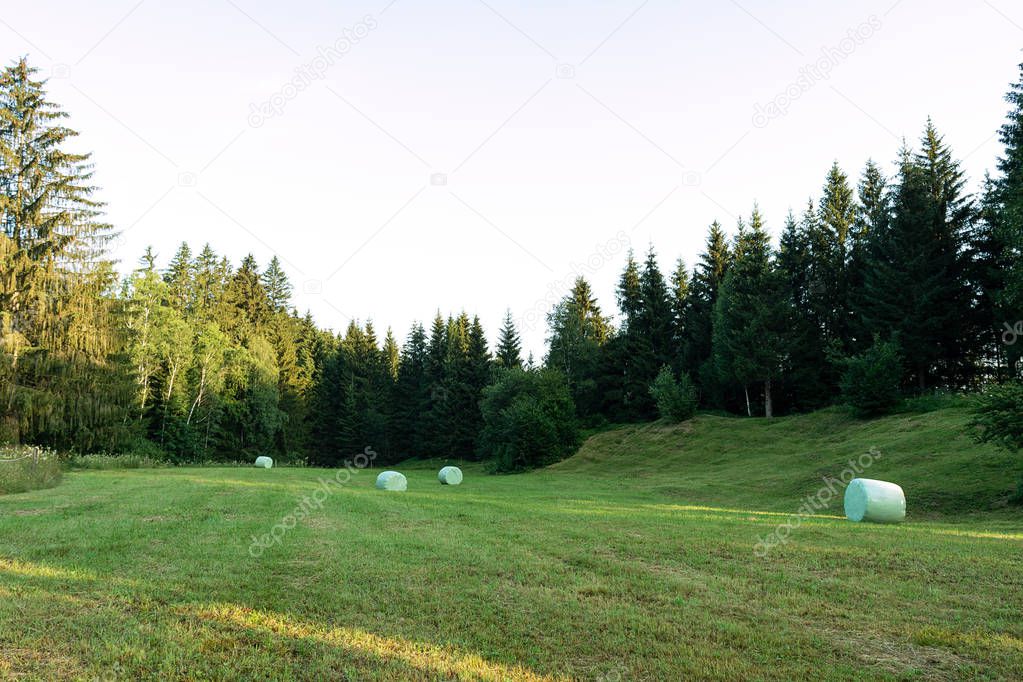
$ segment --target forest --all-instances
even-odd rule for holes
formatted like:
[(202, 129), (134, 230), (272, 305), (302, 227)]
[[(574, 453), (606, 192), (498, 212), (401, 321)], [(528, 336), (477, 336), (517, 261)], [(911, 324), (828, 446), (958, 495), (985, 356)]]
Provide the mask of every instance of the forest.
[(882, 413), (898, 396), (968, 390), (1021, 379), (1023, 346), (1012, 333), (1023, 319), (1023, 77), (1008, 90), (1008, 119), (998, 132), (1005, 153), (976, 191), (936, 124), (927, 118), (919, 137), (894, 151), (893, 173), (872, 160), (853, 177), (836, 161), (824, 174), (820, 191), (780, 221), (779, 240), (772, 240), (768, 220), (756, 206), (730, 230), (715, 221), (694, 268), (680, 260), (665, 271), (655, 250), (628, 256), (613, 303), (597, 301), (583, 277), (548, 314), (548, 350), (542, 359), (524, 358), (511, 310), (496, 339), (487, 340), (482, 321), (462, 311), (426, 311), (403, 340), (371, 321), (351, 322), (341, 334), (323, 328), (291, 304), (291, 285), (277, 257), (262, 265), (250, 254), (236, 264), (207, 245), (182, 244), (164, 268), (150, 250), (121, 274), (108, 253), (118, 228), (105, 222), (89, 154), (72, 152), (76, 132), (63, 125), (68, 114), (49, 98), (37, 71), (22, 59), (0, 73), (0, 442), (34, 444), (75, 452), (141, 452), (175, 463), (246, 460), (259, 454), (328, 467), (371, 445), (385, 464), (419, 456), (494, 461), (499, 470), (527, 469), (571, 454), (581, 428), (650, 420), (664, 414), (665, 390), (702, 408), (765, 418), (849, 402), (868, 412)]

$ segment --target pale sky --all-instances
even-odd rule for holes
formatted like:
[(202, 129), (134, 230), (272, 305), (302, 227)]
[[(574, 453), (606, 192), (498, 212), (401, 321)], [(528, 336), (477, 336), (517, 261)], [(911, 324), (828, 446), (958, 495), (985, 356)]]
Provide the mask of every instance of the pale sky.
[[(198, 249), (205, 241), (236, 262), (249, 251), (263, 264), (277, 253), (296, 287), (295, 306), (311, 310), (321, 326), (343, 329), (350, 318), (373, 319), (381, 333), (389, 324), (402, 341), (412, 320), (430, 320), (436, 310), (480, 314), (493, 340), (506, 307), (522, 322), (526, 349), (543, 356), (544, 316), (579, 271), (589, 278), (606, 312), (615, 311), (613, 290), (629, 244), (642, 256), (653, 242), (666, 274), (680, 255), (692, 266), (712, 219), (730, 229), (757, 201), (776, 235), (790, 206), (800, 211), (835, 159), (856, 180), (868, 156), (890, 168), (903, 135), (915, 143), (929, 114), (963, 162), (975, 189), (1001, 150), (994, 135), (1008, 108), (1002, 98), (1023, 56), (1023, 6), (1008, 0), (916, 0), (827, 3), (755, 0), (736, 2), (514, 2), (499, 0), (292, 2), (261, 0), (98, 0), (87, 2), (0, 3), (0, 52), (7, 64), (25, 54), (49, 81), (50, 96), (69, 111), (80, 151), (92, 151), (109, 220), (123, 233), (114, 250), (122, 271), (131, 270), (148, 244), (165, 264), (183, 239)], [(794, 96), (769, 109), (786, 90)]]

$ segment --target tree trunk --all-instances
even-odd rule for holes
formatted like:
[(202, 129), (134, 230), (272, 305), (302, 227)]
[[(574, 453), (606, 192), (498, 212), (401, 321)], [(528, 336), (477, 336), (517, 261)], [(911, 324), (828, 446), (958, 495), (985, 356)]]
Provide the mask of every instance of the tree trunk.
[(771, 378), (766, 379), (764, 384), (765, 396), (765, 418), (772, 418), (773, 415), (772, 385)]
[(746, 401), (747, 409), (747, 413), (751, 418), (752, 414), (748, 390), (748, 387), (744, 385), (744, 390)]
[(186, 421), (186, 425), (190, 425), (195, 409), (201, 403), (205, 386), (206, 370), (204, 367), (201, 372), (200, 383), (196, 398), (191, 407)]

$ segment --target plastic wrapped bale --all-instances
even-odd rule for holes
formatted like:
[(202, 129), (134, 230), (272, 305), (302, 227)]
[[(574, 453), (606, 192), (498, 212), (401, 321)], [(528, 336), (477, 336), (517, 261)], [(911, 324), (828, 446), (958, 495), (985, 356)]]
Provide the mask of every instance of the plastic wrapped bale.
[(273, 462), (272, 458), (265, 456), (258, 456), (255, 461), (255, 466), (268, 469), (273, 467)]
[(463, 479), (463, 475), (461, 471), (458, 467), (450, 466), (445, 466), (438, 472), (438, 478), (441, 484), (448, 485), (459, 485)]
[(844, 497), (844, 509), (848, 519), (855, 522), (864, 521), (878, 523), (898, 523), (904, 520), (906, 512), (906, 503), (903, 489), (897, 484), (880, 480), (856, 478), (851, 481), (846, 489)]
[(376, 488), (389, 491), (407, 491), (407, 478), (402, 474), (395, 471), (384, 471), (376, 478)]

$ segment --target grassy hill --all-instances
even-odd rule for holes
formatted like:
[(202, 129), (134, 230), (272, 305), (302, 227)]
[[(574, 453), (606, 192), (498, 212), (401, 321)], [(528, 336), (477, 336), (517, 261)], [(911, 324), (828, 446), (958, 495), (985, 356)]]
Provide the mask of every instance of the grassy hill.
[[(435, 462), (408, 462), (398, 467), (409, 479), (408, 493), (376, 491), (374, 470), (359, 471), (302, 518), (287, 518), (334, 473), (323, 469), (229, 467), (70, 471), (57, 488), (0, 496), (0, 679), (547, 680), (898, 680), (1023, 679), (1023, 513), (999, 506), (1014, 482), (1005, 458), (958, 435), (966, 416), (958, 409), (859, 423), (834, 412), (769, 421), (703, 416), (685, 426), (630, 426), (595, 435), (576, 456), (548, 469), (521, 475), (486, 476), (479, 465), (465, 466), (465, 483), (455, 488), (438, 485)], [(883, 454), (867, 474), (899, 481), (910, 496), (908, 522), (893, 526), (850, 523), (831, 511), (804, 518), (788, 540), (761, 557), (755, 551), (757, 540), (791, 519), (804, 497), (820, 488), (819, 478), (872, 446)], [(254, 546), (283, 526), (278, 542)]]
[[(952, 516), (1003, 509), (1023, 473), (1023, 460), (991, 446), (974, 443), (965, 432), (969, 414), (965, 408), (939, 409), (931, 412), (902, 414), (869, 421), (856, 420), (838, 408), (808, 414), (767, 420), (703, 415), (682, 425), (654, 424), (620, 427), (590, 437), (575, 456), (548, 469), (557, 474), (581, 474), (636, 493), (669, 497), (688, 504), (725, 505), (750, 509), (793, 511), (804, 497), (815, 493), (823, 486), (825, 477), (839, 477), (851, 461), (874, 449), (879, 454), (861, 476), (897, 482), (906, 492), (910, 518)], [(841, 514), (840, 497), (830, 506)]]

